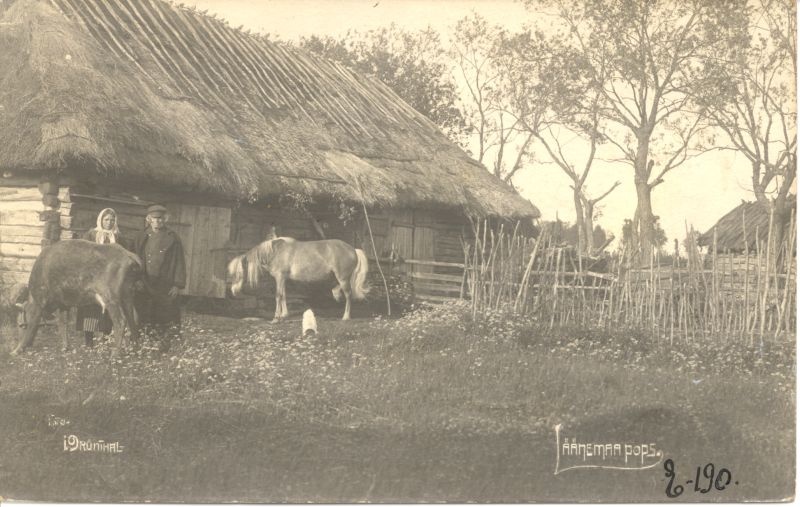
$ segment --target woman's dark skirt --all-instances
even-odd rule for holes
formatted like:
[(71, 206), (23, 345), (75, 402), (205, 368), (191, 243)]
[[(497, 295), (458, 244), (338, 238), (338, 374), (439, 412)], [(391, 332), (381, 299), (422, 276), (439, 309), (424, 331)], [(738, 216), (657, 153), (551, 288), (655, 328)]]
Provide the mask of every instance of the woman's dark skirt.
[(77, 331), (92, 332), (98, 332), (106, 334), (112, 332), (112, 322), (107, 313), (103, 313), (100, 305), (86, 305), (78, 308), (76, 327)]

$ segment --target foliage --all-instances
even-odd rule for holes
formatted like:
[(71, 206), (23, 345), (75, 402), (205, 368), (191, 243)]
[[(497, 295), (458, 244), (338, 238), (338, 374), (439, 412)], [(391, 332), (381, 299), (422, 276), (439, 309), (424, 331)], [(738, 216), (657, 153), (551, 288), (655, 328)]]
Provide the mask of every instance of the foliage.
[[(708, 62), (736, 50), (746, 13), (746, 0), (723, 2), (668, 0), (642, 1), (634, 0), (553, 0), (546, 3), (557, 15), (557, 23), (547, 29), (560, 34), (556, 42), (575, 54), (575, 63), (582, 69), (578, 74), (602, 101), (598, 114), (603, 120), (602, 136), (620, 151), (620, 160), (631, 165), (637, 190), (637, 207), (633, 222), (637, 230), (636, 239), (641, 253), (647, 256), (654, 241), (654, 222), (650, 194), (666, 175), (690, 157), (708, 147), (711, 141), (702, 134), (706, 117), (704, 109), (692, 101), (693, 93), (714, 69)], [(529, 0), (528, 5), (532, 8), (540, 3)], [(552, 17), (541, 17), (550, 25)]]
[[(796, 4), (790, 0), (760, 0), (751, 4), (746, 12), (749, 23), (747, 37), (736, 51), (712, 62), (713, 71), (696, 95), (697, 103), (706, 108), (714, 126), (724, 134), (733, 149), (745, 156), (751, 165), (752, 189), (757, 200), (768, 212), (773, 207), (781, 218), (788, 217), (788, 205), (793, 199), (791, 193), (796, 180), (797, 116), (795, 85), (797, 81)], [(783, 234), (782, 220), (777, 220), (779, 234)]]
[(458, 95), (438, 32), (430, 28), (413, 32), (392, 25), (364, 32), (350, 30), (340, 38), (313, 35), (300, 41), (300, 47), (382, 81), (412, 107), (435, 123), (453, 140), (461, 141), (464, 129), (464, 120), (457, 102)]
[(504, 50), (505, 31), (501, 27), (490, 25), (484, 17), (474, 13), (459, 20), (454, 27), (450, 55), (455, 64), (461, 87), (465, 90), (464, 111), (468, 132), (477, 142), (476, 160), (489, 166), (494, 175), (513, 187), (513, 178), (531, 160), (533, 133), (524, 128), (524, 118), (516, 108), (516, 104), (507, 92), (509, 76)]
[(592, 76), (587, 73), (579, 52), (575, 51), (561, 34), (550, 31), (546, 34), (535, 27), (528, 27), (526, 31), (516, 34), (501, 32), (498, 38), (498, 57), (503, 69), (502, 91), (515, 114), (522, 129), (528, 133), (546, 153), (546, 160), (554, 164), (569, 178), (577, 220), (580, 226), (577, 230), (577, 247), (585, 254), (596, 254), (595, 247), (604, 245), (594, 242), (593, 226), (597, 213), (596, 205), (613, 191), (620, 183), (616, 181), (597, 197), (590, 198), (587, 181), (599, 149), (608, 141), (604, 138), (601, 113), (607, 101), (592, 84)]
[(284, 209), (291, 210), (305, 214), (309, 213), (309, 209), (314, 205), (314, 198), (308, 193), (289, 191), (284, 193), (279, 196), (279, 206)]
[[(389, 292), (389, 299), (393, 316), (403, 315), (412, 309), (414, 302), (414, 289), (413, 285), (408, 277), (401, 274), (394, 274), (384, 273)], [(368, 274), (368, 279), (370, 290), (366, 297), (366, 304), (371, 310), (373, 315), (386, 315), (386, 289), (377, 269), (371, 269)]]
[[(542, 230), (551, 235), (555, 244), (568, 244), (577, 248), (579, 244), (579, 225), (575, 223), (569, 224), (558, 220), (553, 222), (545, 222), (541, 224)], [(597, 246), (607, 246), (608, 240), (611, 236), (611, 233), (607, 231), (596, 223), (592, 232), (593, 244)]]
[[(625, 219), (622, 228), (622, 233), (621, 248), (634, 248), (638, 243), (636, 238), (637, 230), (632, 219)], [(654, 248), (662, 251), (668, 240), (666, 233), (660, 225), (658, 216), (653, 216), (653, 232), (652, 243)]]

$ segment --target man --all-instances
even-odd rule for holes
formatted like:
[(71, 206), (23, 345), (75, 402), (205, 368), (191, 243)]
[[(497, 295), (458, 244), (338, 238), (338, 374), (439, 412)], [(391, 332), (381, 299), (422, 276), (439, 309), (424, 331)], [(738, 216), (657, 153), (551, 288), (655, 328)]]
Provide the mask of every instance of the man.
[(166, 207), (159, 205), (153, 205), (147, 208), (146, 229), (138, 233), (134, 239), (134, 252), (142, 259), (145, 275), (145, 291), (138, 296), (137, 307), (142, 327), (149, 327), (164, 339), (161, 346), (165, 351), (169, 346), (169, 339), (179, 337), (181, 328), (181, 314), (178, 302), (178, 292), (185, 287), (186, 277), (186, 267), (182, 243), (177, 234), (165, 226), (168, 216)]

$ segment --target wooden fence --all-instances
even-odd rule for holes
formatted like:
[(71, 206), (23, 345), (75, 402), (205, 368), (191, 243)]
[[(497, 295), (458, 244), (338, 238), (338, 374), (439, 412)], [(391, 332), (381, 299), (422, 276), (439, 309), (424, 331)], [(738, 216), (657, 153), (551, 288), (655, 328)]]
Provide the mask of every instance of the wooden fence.
[(650, 259), (649, 266), (631, 268), (629, 259), (624, 256), (610, 259), (603, 272), (593, 270), (590, 259), (581, 258), (572, 247), (556, 246), (546, 234), (534, 239), (520, 236), (517, 231), (491, 230), (484, 224), (476, 224), (473, 244), (465, 246), (465, 265), (447, 264), (455, 273), (412, 273), (416, 291), (422, 290), (424, 299), (439, 301), (449, 298), (470, 299), (474, 319), (493, 311), (505, 311), (532, 319), (550, 327), (568, 324), (614, 328), (626, 326), (648, 329), (655, 335), (668, 341), (714, 338), (743, 340), (753, 343), (766, 337), (793, 336), (796, 328), (795, 219), (780, 245), (761, 244), (755, 252), (746, 252), (742, 255), (711, 253), (703, 257), (691, 241), (687, 242), (689, 250), (684, 258), (674, 255), (665, 260), (655, 253)]

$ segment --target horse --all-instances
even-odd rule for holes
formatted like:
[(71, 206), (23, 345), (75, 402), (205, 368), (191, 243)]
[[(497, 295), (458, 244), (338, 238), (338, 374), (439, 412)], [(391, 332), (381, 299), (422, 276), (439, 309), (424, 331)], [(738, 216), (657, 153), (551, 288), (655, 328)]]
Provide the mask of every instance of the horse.
[(273, 323), (288, 317), (285, 288), (287, 280), (303, 282), (318, 282), (328, 280), (333, 276), (339, 284), (332, 289), (334, 299), (339, 302), (343, 293), (346, 303), (342, 320), (350, 320), (351, 299), (363, 300), (369, 290), (365, 283), (368, 270), (368, 263), (363, 250), (354, 248), (343, 241), (335, 239), (312, 241), (300, 241), (287, 237), (277, 237), (264, 241), (247, 252), (232, 259), (228, 265), (228, 274), (232, 282), (231, 291), (235, 297), (245, 288), (257, 289), (261, 272), (268, 272), (276, 281), (276, 308)]

